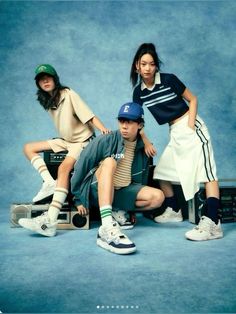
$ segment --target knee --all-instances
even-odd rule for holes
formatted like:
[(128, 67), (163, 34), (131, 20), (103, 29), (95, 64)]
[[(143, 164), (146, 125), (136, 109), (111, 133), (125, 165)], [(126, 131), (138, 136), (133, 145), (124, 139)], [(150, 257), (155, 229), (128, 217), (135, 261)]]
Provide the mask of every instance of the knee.
[(102, 165), (102, 169), (107, 170), (112, 170), (116, 169), (117, 162), (116, 162), (114, 158), (110, 157), (107, 157), (107, 158), (103, 160)]
[(152, 192), (151, 200), (151, 204), (152, 208), (156, 208), (160, 207), (163, 203), (165, 199), (164, 193), (159, 189), (154, 189)]
[(23, 151), (26, 156), (33, 151), (32, 148), (32, 147), (31, 143), (26, 143), (25, 145), (24, 143), (23, 150)]

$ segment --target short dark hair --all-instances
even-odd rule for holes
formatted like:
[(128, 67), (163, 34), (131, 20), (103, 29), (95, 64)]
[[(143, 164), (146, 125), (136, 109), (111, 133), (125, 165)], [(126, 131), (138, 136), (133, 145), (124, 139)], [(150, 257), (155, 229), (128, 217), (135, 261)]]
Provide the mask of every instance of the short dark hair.
[(133, 62), (131, 68), (130, 75), (130, 79), (133, 86), (135, 86), (138, 80), (138, 74), (136, 71), (136, 64), (141, 58), (144, 54), (150, 54), (153, 58), (153, 59), (158, 71), (160, 70), (161, 61), (156, 51), (155, 45), (152, 43), (144, 43), (140, 45), (134, 57)]

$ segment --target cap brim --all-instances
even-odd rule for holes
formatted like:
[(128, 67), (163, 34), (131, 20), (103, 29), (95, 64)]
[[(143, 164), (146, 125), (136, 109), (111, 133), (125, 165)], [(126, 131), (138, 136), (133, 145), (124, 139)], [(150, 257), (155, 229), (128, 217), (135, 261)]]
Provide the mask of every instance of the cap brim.
[(129, 120), (136, 121), (140, 118), (138, 117), (137, 117), (129, 115), (120, 115), (116, 118), (119, 119), (124, 119)]
[(37, 74), (36, 74), (34, 79), (36, 80), (37, 78), (41, 76), (46, 75), (53, 77), (53, 75), (49, 73), (45, 72), (41, 72)]

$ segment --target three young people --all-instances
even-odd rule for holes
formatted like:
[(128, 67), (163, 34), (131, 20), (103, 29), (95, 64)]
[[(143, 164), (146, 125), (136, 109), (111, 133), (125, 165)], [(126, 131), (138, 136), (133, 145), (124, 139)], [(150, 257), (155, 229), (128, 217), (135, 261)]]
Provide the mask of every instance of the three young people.
[[(119, 167), (123, 168), (122, 162), (118, 162), (114, 156), (124, 156), (123, 150), (112, 151), (110, 156), (100, 154), (96, 142), (108, 144), (107, 139), (114, 140), (114, 134), (127, 134), (127, 131), (122, 131), (122, 124), (134, 122), (138, 125), (136, 139), (144, 144), (142, 152), (149, 156), (154, 156), (156, 152), (155, 148), (148, 139), (140, 126), (140, 121), (126, 118), (119, 120), (119, 130), (112, 135), (108, 130), (83, 101), (77, 93), (67, 87), (61, 85), (57, 73), (52, 66), (46, 64), (37, 66), (35, 80), (38, 87), (38, 100), (45, 110), (49, 111), (62, 138), (39, 142), (26, 144), (24, 148), (25, 154), (42, 177), (44, 181), (42, 188), (33, 200), (36, 202), (49, 195), (53, 194), (53, 200), (46, 214), (35, 219), (22, 219), (18, 222), (26, 228), (40, 233), (51, 236), (55, 236), (57, 217), (68, 193), (69, 174), (82, 150), (89, 144), (75, 170), (72, 180), (72, 190), (75, 196), (78, 211), (83, 214), (88, 210), (89, 206), (88, 200), (81, 203), (77, 199), (81, 192), (81, 178), (78, 171), (96, 169), (90, 189), (86, 188), (92, 196), (97, 195), (96, 205), (99, 206), (102, 219), (102, 224), (98, 234), (98, 245), (103, 246), (109, 250), (117, 250), (112, 243), (131, 246), (130, 250), (125, 248), (123, 255), (135, 251), (135, 245), (125, 236), (121, 232), (118, 225), (112, 217), (111, 211), (117, 199), (127, 199), (120, 196), (133, 181), (126, 181), (128, 173), (132, 172), (137, 140), (125, 140), (125, 136), (121, 136), (120, 140), (125, 141), (125, 149), (131, 156), (128, 163), (124, 160), (125, 173), (119, 175)], [(138, 104), (147, 107), (160, 125), (168, 123), (170, 127), (170, 140), (158, 162), (154, 172), (154, 179), (160, 180), (160, 185), (165, 197), (166, 210), (163, 214), (154, 218), (157, 223), (183, 221), (181, 210), (177, 205), (171, 182), (180, 182), (186, 200), (193, 198), (201, 183), (205, 184), (207, 198), (206, 203), (206, 212), (200, 220), (199, 225), (186, 233), (186, 238), (193, 240), (206, 240), (220, 238), (223, 234), (217, 212), (220, 206), (219, 197), (219, 188), (216, 173), (216, 168), (209, 134), (204, 121), (197, 115), (197, 98), (174, 74), (160, 73), (160, 60), (153, 43), (144, 43), (137, 49), (131, 68), (130, 77), (133, 87), (133, 103), (129, 104), (132, 108)], [(56, 152), (67, 149), (68, 153), (65, 159), (59, 167), (57, 183), (51, 176), (42, 158), (38, 153), (49, 149)], [(148, 210), (154, 206), (146, 206), (144, 201), (137, 198), (138, 193), (136, 190), (130, 209), (137, 207)], [(89, 143), (94, 135), (94, 126), (108, 136), (96, 139)], [(159, 207), (162, 203), (159, 189), (155, 206)], [(91, 152), (94, 156), (94, 164), (88, 162)], [(125, 210), (123, 202), (117, 207)], [(128, 108), (126, 103), (120, 110)], [(115, 234), (115, 239), (111, 240), (111, 234)], [(123, 181), (127, 186), (119, 186)], [(98, 184), (98, 190), (93, 188)], [(118, 175), (113, 178), (116, 171)], [(126, 239), (123, 244), (121, 239)]]

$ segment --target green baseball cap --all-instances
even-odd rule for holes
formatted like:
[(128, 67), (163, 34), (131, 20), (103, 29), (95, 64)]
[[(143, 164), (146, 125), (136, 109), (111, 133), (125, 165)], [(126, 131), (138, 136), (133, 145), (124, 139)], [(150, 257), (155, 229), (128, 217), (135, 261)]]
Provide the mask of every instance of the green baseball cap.
[(35, 74), (36, 74), (35, 78), (36, 80), (37, 76), (43, 73), (49, 74), (50, 75), (54, 77), (57, 77), (58, 76), (56, 71), (51, 65), (47, 64), (42, 64), (38, 66), (37, 66), (35, 70)]

